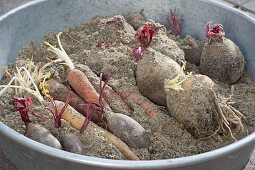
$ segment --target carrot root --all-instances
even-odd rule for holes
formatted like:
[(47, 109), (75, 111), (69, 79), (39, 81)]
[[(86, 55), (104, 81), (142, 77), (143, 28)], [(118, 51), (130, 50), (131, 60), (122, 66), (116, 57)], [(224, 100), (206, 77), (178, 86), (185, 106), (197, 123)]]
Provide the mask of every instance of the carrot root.
[(138, 91), (135, 91), (125, 90), (124, 89), (120, 91), (120, 95), (124, 101), (131, 102), (132, 102), (140, 106), (148, 116), (156, 116), (160, 114), (160, 110), (158, 110), (156, 106), (145, 97)]
[[(95, 124), (94, 124), (98, 131), (102, 132), (102, 133), (104, 136), (106, 138), (114, 145), (118, 148), (121, 153), (128, 159), (133, 160), (139, 160), (139, 159), (136, 155), (121, 139), (117, 137), (113, 134), (100, 127)], [(71, 126), (78, 130), (80, 130), (83, 125), (84, 121), (85, 121), (85, 117), (78, 113), (75, 109), (70, 106), (69, 105), (62, 115), (62, 119), (66, 120)], [(63, 102), (57, 101), (56, 100), (56, 104), (58, 108), (62, 108), (64, 104)]]
[[(110, 86), (106, 85), (103, 97), (112, 110), (114, 112), (119, 113), (123, 113), (127, 114), (131, 113), (131, 110), (125, 101), (121, 98), (119, 94), (114, 91)], [(84, 73), (87, 77), (98, 93), (100, 93), (100, 79), (88, 66), (84, 65), (77, 65), (77, 69), (78, 68), (84, 72)]]
[[(58, 100), (64, 102), (67, 100), (68, 95), (67, 95), (70, 89), (67, 88), (67, 87), (56, 80), (52, 79), (46, 81), (47, 86), (46, 88), (49, 92), (50, 96), (53, 97), (54, 100)], [(88, 105), (82, 98), (75, 93), (73, 92), (71, 92), (71, 97), (69, 101), (69, 105), (71, 106), (80, 113), (85, 116), (86, 116), (86, 109), (85, 109)], [(102, 120), (102, 115), (100, 111), (95, 111), (92, 118), (92, 121), (96, 123), (100, 123)]]
[(99, 95), (84, 73), (82, 71), (75, 69), (71, 70), (70, 70), (68, 74), (67, 79), (70, 85), (71, 85), (81, 98), (82, 98), (88, 103), (94, 103), (99, 105)]

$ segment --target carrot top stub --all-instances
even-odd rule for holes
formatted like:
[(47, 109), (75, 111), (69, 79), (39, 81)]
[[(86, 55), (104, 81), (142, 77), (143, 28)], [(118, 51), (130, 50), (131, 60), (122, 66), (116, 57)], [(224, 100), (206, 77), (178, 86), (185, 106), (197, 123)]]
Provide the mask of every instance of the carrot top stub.
[(84, 74), (82, 71), (75, 69), (71, 70), (70, 70), (68, 74), (67, 79), (70, 84), (80, 96), (82, 98), (88, 103), (94, 103), (98, 105), (99, 105), (99, 95), (90, 82), (86, 76), (84, 76)]

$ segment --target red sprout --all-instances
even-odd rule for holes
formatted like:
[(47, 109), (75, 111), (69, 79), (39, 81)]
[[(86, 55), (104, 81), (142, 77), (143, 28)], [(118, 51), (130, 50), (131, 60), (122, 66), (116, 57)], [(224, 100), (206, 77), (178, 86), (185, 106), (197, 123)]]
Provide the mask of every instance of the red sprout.
[[(26, 124), (24, 125), (28, 125), (29, 122), (30, 124), (29, 113), (29, 112), (32, 108), (32, 104), (33, 106), (31, 98), (29, 96), (25, 98), (23, 97), (13, 97), (13, 102), (14, 106), (19, 113), (20, 113), (22, 121)], [(32, 112), (33, 115), (37, 115), (36, 114)]]
[(97, 42), (96, 47), (101, 48), (105, 47), (104, 46), (104, 43), (100, 42)]
[(98, 107), (96, 104), (88, 104), (86, 108), (84, 109), (86, 109), (85, 114), (86, 112), (86, 117), (85, 115), (86, 118), (80, 130), (80, 133), (83, 133), (84, 131), (88, 126), (91, 120), (94, 113)]
[(136, 61), (136, 62), (142, 59), (142, 58), (144, 54), (145, 48), (144, 48), (140, 46), (141, 47), (135, 48), (132, 49), (132, 54), (134, 57)]
[(103, 113), (105, 112), (105, 104), (103, 98), (103, 94), (105, 90), (106, 86), (108, 83), (110, 79), (114, 73), (113, 73), (109, 76), (108, 76), (104, 82), (103, 84), (103, 77), (101, 73), (100, 76), (100, 82), (99, 99), (99, 104), (94, 103), (90, 103), (86, 106), (85, 110), (86, 108), (86, 118), (80, 130), (81, 133), (84, 132), (84, 131), (88, 126), (91, 119), (96, 110), (100, 110), (102, 114)]
[(181, 32), (182, 21), (182, 17), (181, 16), (177, 16), (176, 13), (176, 8), (174, 11), (170, 10), (170, 15), (168, 15), (168, 18), (167, 18), (170, 25), (171, 30), (171, 34), (177, 36), (179, 36)]
[[(155, 31), (155, 30), (150, 27), (151, 23), (147, 23), (142, 27), (138, 29), (135, 35), (135, 36), (137, 40), (140, 44), (140, 46), (136, 48), (133, 48), (131, 52), (132, 55), (135, 59), (137, 61), (141, 60), (143, 56), (145, 49), (151, 44)], [(158, 29), (162, 26), (160, 25), (155, 25), (159, 27), (158, 28), (156, 27)]]
[(137, 30), (136, 34), (135, 35), (135, 36), (137, 40), (141, 45), (141, 46), (145, 48), (149, 46), (151, 44), (153, 36), (154, 36), (155, 31), (151, 28), (149, 24), (147, 24)]
[(213, 25), (212, 29), (210, 25), (211, 23), (212, 22), (208, 22), (206, 26), (206, 36), (208, 39), (208, 44), (210, 44), (214, 41), (215, 42), (222, 42), (225, 35), (225, 33), (222, 25), (221, 24), (217, 24)]
[(61, 127), (61, 119), (62, 115), (68, 106), (69, 102), (71, 98), (71, 90), (69, 86), (68, 88), (69, 90), (68, 95), (70, 96), (66, 97), (66, 100), (64, 105), (59, 112), (55, 102), (52, 98), (49, 98), (51, 103), (53, 107), (53, 109), (47, 107), (44, 109), (46, 109), (52, 113), (55, 125), (57, 128)]

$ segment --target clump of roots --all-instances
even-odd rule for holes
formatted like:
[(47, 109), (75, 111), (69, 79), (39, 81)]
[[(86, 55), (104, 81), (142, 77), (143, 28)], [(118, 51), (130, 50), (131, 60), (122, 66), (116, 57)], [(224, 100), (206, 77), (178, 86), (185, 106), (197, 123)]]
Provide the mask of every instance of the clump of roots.
[(214, 100), (216, 108), (217, 117), (218, 125), (219, 123), (219, 128), (211, 135), (208, 137), (212, 137), (216, 135), (221, 131), (224, 133), (228, 132), (232, 138), (236, 141), (235, 135), (236, 135), (239, 133), (244, 131), (244, 127), (242, 121), (242, 119), (245, 119), (245, 116), (240, 112), (232, 106), (235, 102), (234, 102), (231, 100), (233, 95), (234, 87), (235, 86), (231, 86), (231, 95), (227, 98), (224, 97), (214, 92)]
[(10, 79), (9, 83), (5, 85), (0, 85), (0, 96), (4, 93), (5, 93), (8, 88), (14, 88), (15, 90), (15, 95), (18, 95), (23, 94), (24, 91), (35, 96), (41, 104), (42, 103), (44, 102), (44, 99), (40, 92), (40, 86), (39, 88), (40, 83), (44, 83), (47, 78), (51, 77), (51, 73), (46, 71), (46, 68), (52, 65), (54, 62), (52, 61), (48, 63), (41, 67), (37, 63), (36, 66), (32, 60), (32, 59), (27, 62), (21, 67), (17, 67), (16, 65), (16, 72), (13, 73), (13, 76), (11, 73), (7, 72), (6, 73)]

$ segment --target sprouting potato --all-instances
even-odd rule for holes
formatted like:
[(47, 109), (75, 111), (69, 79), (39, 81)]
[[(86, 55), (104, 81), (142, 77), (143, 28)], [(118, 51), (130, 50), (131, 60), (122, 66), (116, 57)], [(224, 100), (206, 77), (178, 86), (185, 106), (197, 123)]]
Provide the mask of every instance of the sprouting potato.
[(26, 128), (26, 131), (25, 136), (36, 141), (41, 143), (55, 148), (63, 150), (62, 149), (62, 147), (59, 141), (52, 135), (50, 131), (49, 131), (43, 126), (39, 124), (29, 123)]
[(232, 138), (235, 139), (233, 132), (237, 133), (244, 128), (241, 119), (245, 117), (231, 105), (230, 98), (225, 98), (219, 95), (217, 85), (208, 77), (204, 75), (191, 75), (184, 81), (182, 81), (181, 88), (178, 90), (171, 89), (169, 85), (169, 81), (166, 81), (165, 88), (167, 92), (167, 106), (172, 116), (177, 120), (182, 123), (187, 130), (196, 138), (204, 138), (209, 137), (215, 135), (219, 132), (224, 132), (228, 131)]
[(194, 75), (182, 83), (183, 91), (169, 90), (167, 93), (167, 106), (172, 116), (180, 122), (184, 124), (185, 128), (193, 135), (198, 138), (207, 136), (207, 135), (212, 133), (217, 129), (217, 124), (214, 123), (212, 115), (213, 115), (214, 102), (214, 98), (213, 91), (217, 91), (217, 86), (209, 77), (202, 75)]
[(224, 32), (222, 25), (218, 24), (217, 24), (211, 29), (210, 30), (210, 25), (207, 25), (208, 34), (207, 32), (208, 41), (205, 45), (202, 51), (200, 62), (200, 69), (202, 73), (212, 78), (215, 78), (223, 82), (226, 82), (230, 84), (234, 84), (237, 80), (239, 80), (243, 73), (245, 64), (244, 57), (238, 46), (232, 41), (230, 39), (224, 38), (225, 33)]

